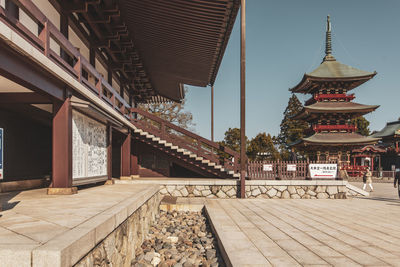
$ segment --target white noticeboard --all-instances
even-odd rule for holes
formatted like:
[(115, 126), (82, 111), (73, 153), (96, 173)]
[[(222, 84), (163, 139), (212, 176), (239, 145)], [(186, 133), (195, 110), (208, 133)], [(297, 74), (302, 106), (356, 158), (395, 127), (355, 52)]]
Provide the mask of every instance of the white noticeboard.
[(263, 171), (273, 171), (273, 167), (272, 164), (263, 164)]
[(287, 171), (296, 171), (296, 164), (287, 164)]
[(337, 164), (309, 164), (309, 168), (310, 176), (311, 178), (330, 179), (335, 179), (337, 176)]
[(88, 178), (92, 177), (107, 176), (107, 139), (106, 126), (74, 110), (72, 115), (73, 123), (72, 129), (73, 135), (72, 141), (73, 147), (73, 165), (72, 169), (73, 173), (73, 179)]
[(0, 128), (0, 180), (3, 179), (4, 173), (3, 175), (4, 163), (4, 132), (3, 128)]

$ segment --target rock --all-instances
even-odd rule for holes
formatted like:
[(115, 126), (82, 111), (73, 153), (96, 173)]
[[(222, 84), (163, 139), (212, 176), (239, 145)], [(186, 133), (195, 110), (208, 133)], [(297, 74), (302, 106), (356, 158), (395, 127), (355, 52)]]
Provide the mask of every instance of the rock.
[(226, 194), (227, 196), (231, 197), (236, 196), (236, 191), (233, 187), (227, 191)]
[(318, 193), (316, 197), (318, 199), (326, 199), (330, 196), (326, 193)]
[(168, 193), (172, 194), (173, 191), (175, 191), (176, 187), (175, 185), (170, 185), (166, 186), (166, 191), (167, 189)]
[(217, 193), (221, 188), (221, 186), (219, 186), (213, 185), (212, 187), (211, 185), (211, 190), (212, 194), (216, 195)]
[(259, 188), (257, 187), (255, 188), (251, 191), (251, 195), (255, 197), (261, 194), (261, 192)]
[(225, 193), (221, 190), (219, 190), (216, 195), (218, 198), (226, 198), (227, 197)]
[(262, 194), (265, 194), (267, 191), (266, 187), (264, 186), (259, 186), (259, 188)]
[(332, 196), (333, 195), (334, 195), (338, 193), (338, 189), (337, 186), (327, 186), (326, 191), (328, 194)]
[(297, 188), (297, 193), (301, 198), (305, 193), (304, 189), (300, 188), (298, 190)]
[(209, 190), (203, 190), (201, 191), (202, 195), (202, 196), (206, 197), (212, 194), (213, 193)]
[(286, 186), (274, 186), (275, 189), (281, 192), (285, 191), (287, 188)]
[(297, 194), (292, 194), (291, 197), (293, 199), (300, 199), (301, 197)]
[(306, 194), (301, 197), (303, 199), (309, 199), (312, 197), (310, 195)]
[(182, 267), (184, 266), (180, 263), (176, 263), (176, 264), (172, 266), (174, 267)]
[(291, 195), (296, 193), (296, 188), (293, 186), (288, 186), (287, 190), (290, 194)]
[(154, 257), (155, 257), (155, 253), (153, 252), (147, 252), (144, 257), (144, 260), (148, 262), (151, 262)]
[(214, 249), (210, 249), (206, 250), (206, 256), (207, 260), (210, 260), (216, 256), (216, 250)]
[(180, 191), (178, 190), (174, 190), (171, 195), (175, 197), (182, 197), (182, 195)]
[(316, 196), (316, 193), (314, 191), (310, 190), (309, 190), (305, 193), (311, 196)]
[(178, 242), (178, 237), (176, 236), (170, 236), (166, 238), (172, 243), (174, 243)]
[(169, 194), (168, 193), (168, 192), (166, 188), (164, 187), (161, 189), (160, 189), (159, 193), (163, 195)]
[(267, 193), (267, 195), (271, 198), (275, 196), (276, 196), (277, 190), (273, 188), (271, 188)]
[(282, 192), (282, 194), (281, 198), (284, 199), (289, 199), (290, 197), (290, 193), (286, 190)]
[(187, 186), (186, 185), (187, 192), (188, 190), (188, 194), (193, 194), (194, 192), (195, 186), (191, 185)]
[(180, 194), (181, 193), (183, 197), (187, 197), (189, 194), (188, 189), (187, 191), (186, 187), (184, 187), (180, 190)]
[(153, 266), (157, 266), (161, 261), (162, 260), (158, 257), (154, 257), (151, 262), (151, 263)]
[(315, 190), (316, 193), (324, 193), (326, 190), (326, 186), (317, 186)]

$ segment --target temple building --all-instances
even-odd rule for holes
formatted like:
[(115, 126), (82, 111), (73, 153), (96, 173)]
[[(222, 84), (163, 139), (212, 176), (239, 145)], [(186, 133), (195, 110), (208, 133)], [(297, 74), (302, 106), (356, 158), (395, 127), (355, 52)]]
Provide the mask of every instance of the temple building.
[(361, 85), (375, 76), (377, 72), (369, 72), (357, 69), (339, 62), (335, 58), (332, 54), (330, 17), (328, 15), (327, 20), (326, 43), (325, 56), (320, 66), (313, 71), (304, 75), (300, 83), (289, 90), (294, 93), (311, 94), (311, 98), (307, 100), (303, 109), (297, 114), (292, 119), (303, 120), (309, 123), (311, 127), (305, 137), (291, 145), (307, 152), (311, 160), (324, 161), (337, 161), (345, 164), (349, 164), (351, 151), (356, 148), (371, 144), (376, 144), (379, 138), (366, 137), (357, 133), (357, 128), (351, 120), (355, 118), (371, 112), (378, 108), (378, 105), (367, 105), (351, 102), (355, 98), (354, 94), (348, 94), (351, 90)]

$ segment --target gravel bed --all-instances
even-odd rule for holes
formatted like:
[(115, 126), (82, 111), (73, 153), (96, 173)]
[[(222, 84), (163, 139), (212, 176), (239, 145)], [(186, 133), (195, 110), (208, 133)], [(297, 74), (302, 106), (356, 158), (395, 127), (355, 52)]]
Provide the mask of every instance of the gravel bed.
[(160, 211), (160, 215), (158, 215), (156, 224), (152, 226), (141, 247), (136, 250), (136, 260), (132, 262), (132, 266), (137, 267), (159, 266), (160, 267), (195, 267), (199, 266), (216, 267), (224, 267), (225, 265), (218, 251), (217, 242), (212, 233), (205, 216), (200, 212), (170, 211), (171, 212)]

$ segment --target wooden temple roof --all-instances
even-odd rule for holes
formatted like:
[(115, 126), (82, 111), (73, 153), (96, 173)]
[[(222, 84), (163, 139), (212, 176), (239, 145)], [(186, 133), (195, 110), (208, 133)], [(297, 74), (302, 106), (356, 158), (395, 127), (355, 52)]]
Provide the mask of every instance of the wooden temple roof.
[(164, 0), (160, 1), (148, 0), (118, 0), (121, 16), (132, 36), (135, 47), (141, 57), (142, 61), (156, 94), (174, 101), (179, 101), (184, 98), (183, 84), (198, 86), (213, 85), (227, 45), (240, 4), (240, 0)]
[(377, 138), (385, 138), (389, 137), (400, 136), (400, 120), (397, 121), (389, 122), (388, 122), (384, 128), (380, 131), (370, 136)]
[(306, 138), (302, 138), (296, 145), (340, 145), (344, 146), (348, 145), (350, 146), (357, 145), (363, 145), (374, 144), (378, 142), (381, 138), (375, 138), (363, 136), (357, 133), (316, 133), (311, 136)]
[(295, 93), (311, 93), (320, 86), (320, 82), (347, 82), (346, 90), (350, 90), (358, 86), (367, 81), (373, 77), (378, 73), (374, 72), (370, 72), (361, 70), (338, 62), (332, 54), (331, 34), (331, 30), (330, 19), (328, 15), (326, 37), (326, 43), (325, 56), (322, 62), (314, 71), (305, 74), (299, 84), (289, 90)]
[(375, 110), (380, 106), (378, 105), (367, 105), (351, 102), (318, 102), (304, 107), (299, 113), (292, 117), (292, 119), (307, 119), (313, 116), (310, 115), (316, 115), (316, 116), (320, 113), (326, 114), (331, 113), (350, 113), (356, 115), (363, 115)]

